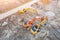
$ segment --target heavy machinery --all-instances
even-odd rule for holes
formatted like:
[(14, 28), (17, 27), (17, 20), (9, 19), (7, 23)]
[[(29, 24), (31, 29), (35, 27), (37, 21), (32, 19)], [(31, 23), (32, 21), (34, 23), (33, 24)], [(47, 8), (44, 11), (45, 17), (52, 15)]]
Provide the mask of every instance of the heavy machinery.
[(46, 25), (48, 21), (48, 17), (45, 18), (43, 17), (39, 18), (36, 18), (30, 21), (26, 21), (24, 24), (25, 29), (26, 28), (30, 28), (30, 32), (35, 35), (36, 34), (39, 32), (40, 32), (40, 27), (44, 25), (45, 26)]
[(37, 13), (37, 10), (33, 8), (26, 8), (21, 10), (20, 11), (19, 9), (18, 14), (23, 14), (27, 11), (28, 11), (32, 12)]
[[(29, 28), (29, 29), (31, 33), (35, 35), (36, 34), (40, 31), (40, 28), (41, 26), (46, 25), (47, 22), (48, 20), (48, 17), (46, 16), (45, 18), (44, 16), (35, 16), (35, 17), (33, 17), (35, 14), (37, 14), (37, 10), (36, 9), (32, 9), (32, 8), (25, 8), (25, 9), (19, 11), (19, 14), (25, 14), (25, 16), (24, 15), (25, 19), (27, 14), (29, 14), (28, 16), (27, 16), (28, 18), (24, 20), (24, 22), (23, 22), (24, 24), (23, 25), (24, 28)], [(33, 18), (33, 19), (30, 19), (30, 18)], [(33, 16), (32, 14), (34, 14)], [(28, 21), (27, 19), (29, 19)], [(27, 13), (26, 13), (27, 12)], [(30, 14), (31, 14), (31, 15)], [(32, 16), (31, 15), (32, 15)], [(30, 16), (30, 17), (29, 17)]]

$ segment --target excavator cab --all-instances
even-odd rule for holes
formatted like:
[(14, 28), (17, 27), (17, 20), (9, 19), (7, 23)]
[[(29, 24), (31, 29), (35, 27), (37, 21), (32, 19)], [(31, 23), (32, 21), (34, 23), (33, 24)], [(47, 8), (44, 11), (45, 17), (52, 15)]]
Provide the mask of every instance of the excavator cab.
[(33, 26), (30, 31), (31, 33), (35, 35), (36, 34), (39, 32), (40, 32), (40, 28), (38, 28), (38, 25), (33, 25)]

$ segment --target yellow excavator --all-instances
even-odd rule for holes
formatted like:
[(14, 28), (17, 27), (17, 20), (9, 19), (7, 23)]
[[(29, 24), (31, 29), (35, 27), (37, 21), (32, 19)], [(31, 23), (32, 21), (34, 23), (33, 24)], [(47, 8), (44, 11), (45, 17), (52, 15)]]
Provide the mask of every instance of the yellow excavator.
[(18, 14), (23, 14), (27, 11), (30, 10), (34, 13), (37, 13), (37, 10), (33, 8), (26, 8), (21, 10), (20, 11), (19, 9)]

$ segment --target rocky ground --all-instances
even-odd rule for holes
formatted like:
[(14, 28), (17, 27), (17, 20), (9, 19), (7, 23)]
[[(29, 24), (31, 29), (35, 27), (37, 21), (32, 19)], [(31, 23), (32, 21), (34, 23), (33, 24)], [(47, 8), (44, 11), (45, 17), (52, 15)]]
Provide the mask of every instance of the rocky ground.
[(56, 13), (56, 17), (52, 20), (49, 20), (47, 25), (42, 27), (41, 26), (41, 31), (37, 34), (35, 36), (30, 33), (30, 31), (29, 31), (24, 28), (23, 28), (22, 24), (24, 24), (20, 21), (18, 20), (21, 20), (19, 15), (19, 18), (17, 14), (15, 14), (10, 16), (0, 21), (0, 40), (60, 40), (60, 13), (59, 15), (60, 11), (57, 12), (57, 10), (54, 12)]

